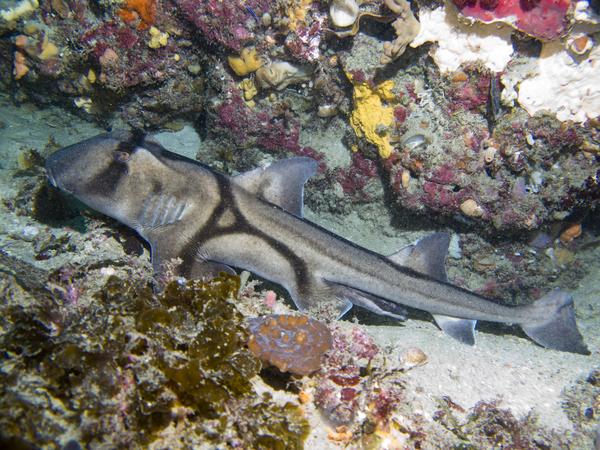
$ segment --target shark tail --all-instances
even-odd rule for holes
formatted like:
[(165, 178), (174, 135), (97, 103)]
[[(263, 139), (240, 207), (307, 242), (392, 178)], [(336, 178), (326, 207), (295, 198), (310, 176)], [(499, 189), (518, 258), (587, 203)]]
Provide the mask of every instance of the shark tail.
[(572, 295), (558, 289), (555, 289), (527, 308), (532, 309), (536, 317), (540, 317), (540, 319), (530, 323), (522, 323), (521, 326), (524, 332), (535, 342), (547, 348), (586, 355), (590, 354), (576, 325)]

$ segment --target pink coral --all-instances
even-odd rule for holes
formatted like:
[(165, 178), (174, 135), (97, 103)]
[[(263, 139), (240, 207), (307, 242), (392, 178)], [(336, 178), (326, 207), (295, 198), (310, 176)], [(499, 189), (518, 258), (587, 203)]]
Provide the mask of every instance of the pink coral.
[(81, 38), (82, 45), (87, 48), (102, 68), (102, 72), (99, 81), (103, 86), (120, 93), (126, 88), (137, 86), (147, 86), (154, 83), (163, 81), (168, 78), (171, 67), (176, 64), (171, 56), (174, 49), (170, 44), (166, 47), (150, 50), (146, 44), (146, 40), (141, 31), (109, 21), (101, 24), (88, 30)]
[(549, 40), (553, 40), (561, 37), (566, 33), (569, 22), (568, 16), (571, 6), (571, 0), (452, 0), (463, 15), (488, 23), (496, 21), (502, 21), (510, 23), (517, 29), (534, 37)]
[(354, 388), (341, 388), (329, 380), (324, 380), (319, 385), (315, 393), (315, 403), (323, 415), (332, 423), (336, 425), (346, 425), (352, 422), (356, 414), (359, 405), (357, 399), (359, 392)]
[(277, 296), (275, 292), (270, 290), (265, 293), (264, 299), (264, 303), (267, 307), (272, 309), (274, 308), (276, 304), (276, 300)]
[(474, 111), (484, 109), (488, 101), (489, 95), (490, 76), (486, 74), (475, 71), (468, 71), (469, 77), (467, 80), (453, 83), (449, 89), (447, 94), (450, 100), (449, 108), (451, 113), (460, 110), (469, 110)]

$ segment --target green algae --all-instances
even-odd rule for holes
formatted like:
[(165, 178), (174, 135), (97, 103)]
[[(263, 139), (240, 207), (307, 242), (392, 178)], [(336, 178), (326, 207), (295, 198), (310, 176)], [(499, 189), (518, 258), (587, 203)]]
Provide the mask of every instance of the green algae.
[(137, 448), (167, 443), (172, 448), (185, 448), (196, 445), (268, 449), (301, 448), (308, 433), (308, 423), (297, 404), (277, 404), (268, 393), (256, 394), (252, 382), (262, 366), (245, 347), (247, 337), (243, 318), (232, 301), (239, 289), (239, 278), (224, 274), (209, 282), (191, 281), (184, 283), (170, 282), (158, 296), (150, 287), (114, 277), (109, 278), (90, 306), (84, 308), (45, 301), (25, 308), (13, 305), (5, 307), (0, 347), (4, 355), (0, 365), (0, 443), (16, 437), (31, 445), (57, 449), (64, 444), (60, 439), (74, 436), (83, 444), (91, 448), (102, 446)]

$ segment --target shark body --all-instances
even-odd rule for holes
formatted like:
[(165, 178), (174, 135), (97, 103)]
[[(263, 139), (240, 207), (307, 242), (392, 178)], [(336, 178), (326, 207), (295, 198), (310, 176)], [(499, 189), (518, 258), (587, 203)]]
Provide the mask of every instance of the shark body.
[(508, 307), (447, 282), (445, 260), (449, 239), (448, 233), (435, 233), (388, 257), (364, 249), (302, 218), (303, 190), (305, 182), (316, 171), (316, 162), (308, 158), (291, 158), (232, 177), (216, 172), (197, 162), (168, 151), (157, 143), (136, 133), (114, 132), (101, 135), (62, 149), (49, 157), (46, 164), (48, 175), (52, 184), (76, 197), (90, 207), (116, 219), (134, 229), (150, 244), (154, 268), (158, 272), (164, 263), (174, 258), (181, 258), (181, 275), (191, 278), (210, 276), (233, 267), (247, 270), (283, 286), (300, 310), (318, 309), (322, 304), (331, 304), (340, 316), (356, 304), (379, 314), (402, 318), (404, 305), (430, 312), (442, 330), (466, 344), (474, 344), (474, 329), (477, 320), (518, 324), (532, 340), (548, 348), (584, 354), (588, 351), (576, 326), (571, 295), (556, 289), (529, 306)]

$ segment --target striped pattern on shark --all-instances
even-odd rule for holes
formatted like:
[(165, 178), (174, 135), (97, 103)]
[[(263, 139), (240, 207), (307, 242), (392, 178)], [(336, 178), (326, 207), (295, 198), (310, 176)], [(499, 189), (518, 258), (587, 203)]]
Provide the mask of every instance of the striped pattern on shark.
[(341, 317), (355, 304), (377, 313), (403, 319), (403, 305), (430, 312), (439, 326), (451, 336), (467, 344), (474, 344), (474, 329), (477, 320), (518, 324), (532, 340), (547, 348), (585, 354), (589, 353), (575, 323), (573, 301), (570, 295), (557, 289), (528, 306), (509, 307), (447, 282), (445, 261), (449, 240), (448, 233), (434, 233), (388, 257), (364, 249), (303, 218), (302, 213), (304, 184), (316, 169), (316, 162), (308, 158), (291, 158), (232, 177), (225, 176), (198, 162), (168, 151), (157, 143), (139, 133), (120, 131), (97, 136), (60, 150), (48, 158), (46, 166), (50, 183), (73, 195), (90, 207), (118, 220), (137, 231), (151, 246), (153, 265), (156, 271), (172, 258), (182, 258), (181, 275), (189, 278), (206, 277), (235, 268), (247, 270), (283, 286), (300, 310), (333, 309)]

